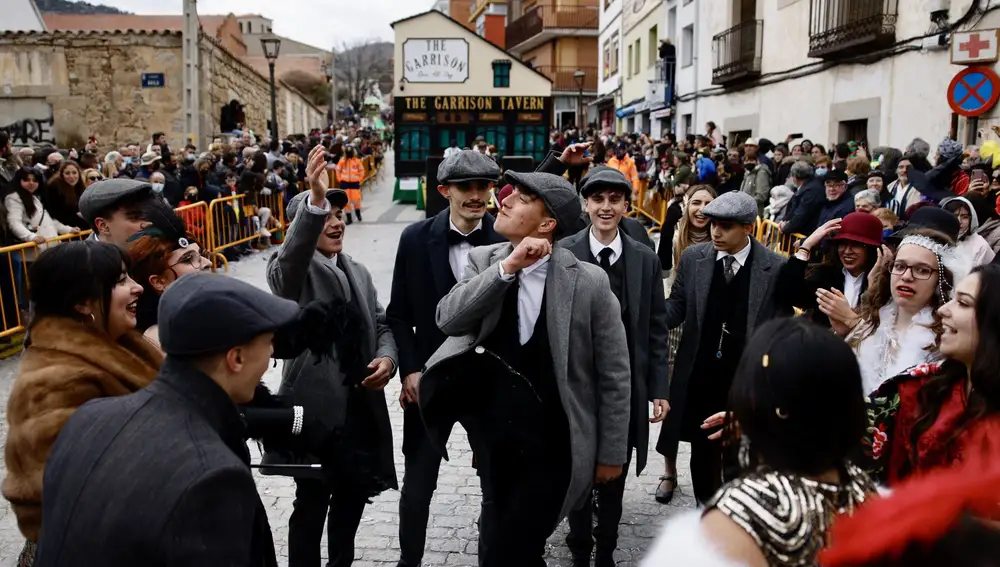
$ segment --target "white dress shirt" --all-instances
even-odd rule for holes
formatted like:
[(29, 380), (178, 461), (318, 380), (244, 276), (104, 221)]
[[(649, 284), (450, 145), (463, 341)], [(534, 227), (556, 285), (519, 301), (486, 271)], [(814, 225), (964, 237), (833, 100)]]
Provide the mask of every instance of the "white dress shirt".
[(863, 282), (866, 275), (863, 271), (857, 276), (852, 276), (848, 270), (846, 268), (842, 269), (845, 280), (844, 283), (844, 294), (848, 301), (851, 308), (856, 309), (860, 299)]
[(737, 274), (740, 268), (746, 264), (751, 248), (751, 242), (748, 236), (746, 246), (734, 255), (723, 251), (717, 251), (716, 261), (717, 261), (727, 256), (734, 256), (736, 259), (732, 266), (733, 275)]
[(622, 256), (622, 241), (620, 231), (617, 231), (614, 240), (608, 245), (604, 245), (598, 240), (594, 234), (594, 230), (593, 225), (588, 232), (590, 249), (592, 254), (595, 259), (600, 260), (600, 253), (606, 248), (611, 248), (612, 252), (608, 262), (612, 265)]
[[(535, 325), (539, 316), (544, 295), (550, 254), (538, 260), (535, 264), (523, 269), (516, 275), (519, 281), (518, 302), (518, 323), (520, 344), (524, 345), (529, 341), (533, 333)], [(499, 262), (499, 270), (501, 278), (506, 281), (512, 281), (516, 274), (505, 274), (503, 266), (503, 262)]]
[[(457, 244), (449, 246), (449, 263), (456, 280), (457, 281), (462, 281), (467, 266), (469, 262), (468, 254), (474, 248), (469, 242), (462, 242)], [(467, 234), (461, 232), (449, 218), (450, 230), (466, 236), (474, 232), (483, 228), (481, 219), (474, 229)]]

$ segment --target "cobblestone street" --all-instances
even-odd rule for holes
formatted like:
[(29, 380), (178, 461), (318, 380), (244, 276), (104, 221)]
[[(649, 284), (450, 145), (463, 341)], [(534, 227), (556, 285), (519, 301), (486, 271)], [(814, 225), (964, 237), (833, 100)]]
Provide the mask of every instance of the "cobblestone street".
[[(464, 431), (457, 427), (448, 445), (452, 461), (443, 464), (431, 509), (424, 565), (476, 565), (477, 531), (475, 523), (479, 510), (480, 491), (478, 478), (471, 466), (471, 454)], [(392, 204), (392, 154), (384, 160), (387, 165), (376, 188), (365, 194), (365, 222), (348, 227), (345, 251), (369, 267), (383, 305), (388, 301), (396, 245), (402, 230), (410, 223), (424, 217), (413, 206)], [(649, 463), (642, 476), (636, 478), (633, 467), (627, 483), (617, 559), (620, 566), (637, 565), (644, 552), (650, 545), (664, 519), (671, 514), (694, 505), (687, 468), (688, 446), (682, 445), (679, 467), (681, 471), (680, 488), (672, 503), (666, 506), (656, 503), (652, 496), (664, 461), (653, 449), (659, 430), (658, 424), (650, 430)], [(398, 491), (381, 494), (367, 509), (356, 540), (357, 567), (394, 565), (398, 558)], [(287, 527), (294, 497), (294, 485), (290, 478), (257, 476), (258, 488), (269, 515), (280, 565), (287, 565)], [(0, 501), (0, 567), (13, 567), (23, 541), (7, 501)], [(398, 405), (399, 381), (394, 379), (385, 390), (393, 426), (397, 473), (401, 484), (403, 480), (402, 440), (403, 414)], [(229, 274), (266, 289), (264, 274), (266, 259), (273, 251), (263, 251), (231, 265)], [(549, 541), (548, 565), (566, 567), (571, 564), (565, 542), (566, 522)], [(16, 357), (0, 362), (0, 407), (5, 408), (18, 362)], [(268, 385), (276, 389), (280, 379), (280, 368), (271, 368), (264, 378)], [(0, 445), (6, 440), (6, 419), (0, 425)], [(254, 462), (259, 462), (259, 452), (253, 447)], [(0, 475), (6, 473), (0, 463)]]

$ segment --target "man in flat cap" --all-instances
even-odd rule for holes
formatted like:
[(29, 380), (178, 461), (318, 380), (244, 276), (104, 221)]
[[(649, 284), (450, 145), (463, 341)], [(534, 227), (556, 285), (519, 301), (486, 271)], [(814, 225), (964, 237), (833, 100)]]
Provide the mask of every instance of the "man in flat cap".
[(702, 423), (710, 416), (726, 409), (730, 385), (745, 344), (756, 328), (772, 318), (791, 314), (790, 308), (775, 300), (776, 279), (785, 260), (758, 243), (752, 236), (757, 216), (757, 204), (754, 198), (746, 193), (735, 191), (721, 195), (702, 209), (702, 214), (710, 219), (712, 242), (690, 246), (681, 255), (676, 279), (667, 302), (667, 324), (671, 329), (684, 324), (683, 334), (676, 354), (669, 396), (672, 405), (656, 448), (666, 458), (675, 458), (679, 440), (691, 442), (691, 473), (695, 497), (701, 503), (706, 502), (722, 484), (723, 462), (721, 445), (706, 438), (713, 431), (701, 429)]
[(159, 339), (166, 358), (154, 383), (131, 395), (93, 400), (77, 410), (64, 426), (46, 462), (42, 502), (44, 518), (35, 566), (141, 565), (213, 566), (224, 565), (277, 565), (271, 531), (249, 467), (250, 459), (245, 442), (246, 429), (236, 405), (249, 402), (270, 361), (274, 332), (296, 320), (300, 307), (233, 278), (201, 272), (180, 278), (163, 293), (159, 306)]
[(400, 373), (403, 383), (399, 404), (404, 408), (403, 450), (405, 471), (399, 506), (400, 567), (418, 567), (423, 557), (430, 502), (436, 487), (441, 457), (431, 444), (423, 425), (417, 404), (416, 387), (422, 367), (447, 338), (436, 326), (435, 310), (438, 303), (462, 277), (469, 262), (469, 252), (476, 247), (502, 242), (506, 239), (494, 231), (494, 219), (486, 210), (493, 186), (500, 176), (500, 167), (490, 158), (474, 150), (458, 150), (445, 159), (438, 167), (439, 192), (449, 201), (449, 207), (435, 216), (407, 227), (401, 235), (393, 273), (391, 299), (387, 309), (387, 317), (399, 351)]
[(419, 406), (432, 443), (445, 456), (448, 433), (456, 420), (482, 435), (481, 440), (471, 438), (481, 476), (495, 504), (483, 510), (481, 526), (490, 545), (481, 564), (488, 566), (544, 566), (545, 540), (572, 508), (579, 507), (594, 483), (607, 483), (621, 476), (627, 453), (630, 388), (628, 349), (620, 309), (603, 270), (552, 244), (564, 226), (572, 225), (582, 212), (576, 189), (564, 179), (547, 173), (505, 173), (505, 179), (514, 189), (504, 200), (494, 228), (511, 242), (473, 249), (463, 279), (437, 304), (436, 325), (449, 337), (428, 361), (418, 386)]
[[(631, 402), (625, 474), (613, 481), (593, 488), (598, 500), (596, 529), (592, 528), (594, 508), (589, 494), (583, 507), (569, 513), (570, 531), (566, 541), (573, 555), (573, 567), (588, 567), (596, 538), (596, 567), (611, 567), (615, 565), (613, 555), (617, 545), (618, 525), (622, 515), (622, 500), (632, 449), (636, 450), (636, 475), (645, 468), (650, 423), (660, 423), (668, 412), (668, 333), (665, 300), (662, 290), (662, 270), (658, 256), (648, 247), (632, 239), (618, 225), (628, 208), (632, 186), (621, 172), (605, 166), (596, 166), (583, 178), (580, 189), (591, 224), (588, 229), (561, 240), (559, 245), (568, 249), (581, 261), (597, 265), (607, 274), (614, 294), (621, 306), (621, 318), (627, 335), (631, 373)], [(650, 419), (650, 402), (653, 406)]]
[[(293, 404), (318, 406), (343, 433), (344, 443), (331, 449), (338, 454), (306, 457), (305, 462), (315, 464), (322, 461), (346, 463), (335, 471), (339, 478), (327, 483), (319, 470), (304, 468), (291, 474), (296, 480), (296, 496), (289, 521), (288, 552), (290, 567), (314, 567), (320, 564), (320, 550), (324, 524), (328, 521), (328, 558), (330, 567), (350, 566), (354, 558), (354, 540), (367, 500), (386, 489), (397, 489), (390, 421), (383, 388), (397, 369), (397, 350), (368, 269), (343, 252), (347, 195), (339, 189), (329, 190), (323, 147), (318, 146), (309, 153), (307, 173), (311, 189), (292, 198), (286, 211), (291, 221), (284, 245), (268, 260), (267, 281), (274, 294), (305, 306), (316, 299), (336, 304), (341, 330), (328, 355), (319, 360), (309, 351), (284, 362), (279, 392)], [(267, 451), (264, 464), (288, 464), (295, 456)]]
[(79, 213), (93, 231), (91, 239), (115, 244), (122, 248), (127, 248), (129, 238), (148, 224), (143, 217), (145, 209), (156, 200), (150, 182), (123, 178), (101, 180), (93, 184), (84, 191), (79, 200)]

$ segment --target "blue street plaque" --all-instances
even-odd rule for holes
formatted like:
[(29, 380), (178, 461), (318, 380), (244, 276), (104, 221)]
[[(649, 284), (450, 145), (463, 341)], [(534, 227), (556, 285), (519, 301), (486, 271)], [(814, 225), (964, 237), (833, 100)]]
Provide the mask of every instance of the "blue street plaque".
[(161, 88), (165, 87), (165, 78), (164, 73), (142, 73), (141, 77), (142, 83), (142, 88)]

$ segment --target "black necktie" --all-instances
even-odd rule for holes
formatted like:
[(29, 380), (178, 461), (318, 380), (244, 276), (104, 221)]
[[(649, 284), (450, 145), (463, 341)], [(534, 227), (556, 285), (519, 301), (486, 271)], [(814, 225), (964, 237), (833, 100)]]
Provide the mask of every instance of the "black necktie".
[(466, 235), (464, 235), (455, 230), (448, 230), (447, 239), (449, 246), (457, 245), (466, 242), (475, 247), (487, 244), (483, 230), (477, 229)]
[(610, 260), (614, 252), (610, 247), (606, 247), (600, 251), (599, 256), (599, 264), (606, 272), (611, 270), (611, 264)]
[(734, 265), (736, 260), (734, 256), (731, 255), (723, 257), (724, 273), (725, 278), (727, 283), (730, 283), (735, 276)]

